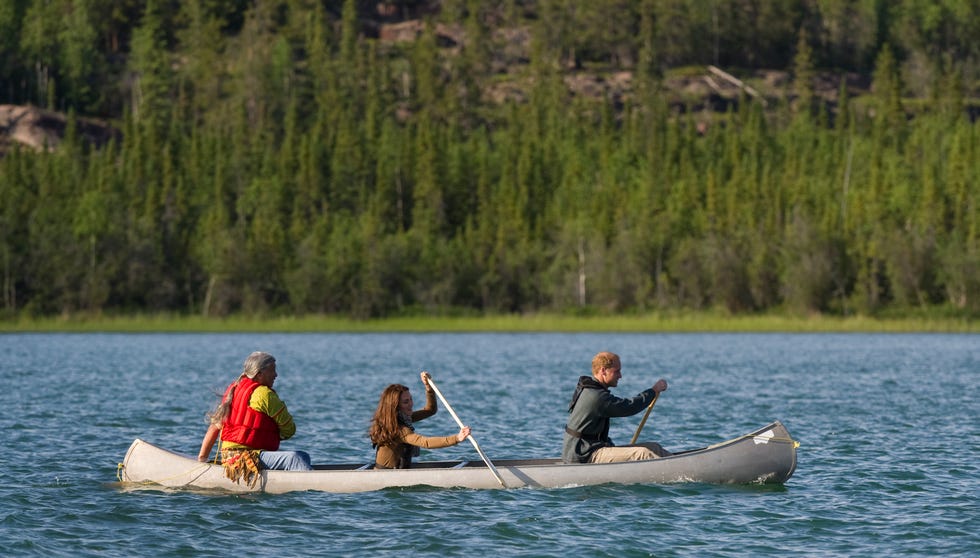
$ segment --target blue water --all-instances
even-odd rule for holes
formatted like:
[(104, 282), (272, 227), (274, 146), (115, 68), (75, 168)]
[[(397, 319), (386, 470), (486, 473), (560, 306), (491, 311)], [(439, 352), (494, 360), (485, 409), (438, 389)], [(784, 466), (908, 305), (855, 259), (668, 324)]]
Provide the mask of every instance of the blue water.
[[(0, 553), (6, 555), (85, 556), (384, 555), (633, 556), (807, 556), (980, 555), (980, 407), (976, 394), (980, 378), (980, 335), (581, 334), (0, 334), (2, 431), (6, 431), (0, 487)], [(731, 438), (779, 418), (801, 443), (797, 473), (783, 486), (613, 485), (557, 489), (472, 490), (400, 489), (349, 495), (318, 493), (236, 496), (182, 491), (128, 490), (116, 484), (116, 467), (136, 436), (185, 453), (195, 454), (205, 427), (203, 416), (252, 350), (268, 350), (279, 358), (277, 389), (295, 416), (300, 432), (283, 447), (310, 451), (315, 462), (364, 462), (374, 457), (364, 433), (382, 387), (393, 382), (408, 384), (420, 400), (419, 371), (427, 370), (490, 458), (558, 456), (568, 397), (596, 351), (609, 349), (623, 355), (623, 378), (615, 393), (631, 396), (664, 376), (671, 386), (657, 402), (641, 436), (675, 450), (702, 446)], [(444, 410), (417, 427), (425, 435), (448, 435), (458, 429)], [(423, 454), (422, 459), (479, 458), (468, 443)], [(638, 416), (613, 421), (612, 439), (627, 443), (640, 420)]]

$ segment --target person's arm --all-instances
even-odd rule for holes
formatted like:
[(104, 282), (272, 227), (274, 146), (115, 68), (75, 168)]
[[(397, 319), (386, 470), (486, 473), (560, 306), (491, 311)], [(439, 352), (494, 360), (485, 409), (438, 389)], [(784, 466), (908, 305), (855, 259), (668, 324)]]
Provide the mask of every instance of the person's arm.
[(458, 434), (449, 436), (435, 437), (430, 437), (422, 436), (413, 432), (406, 428), (407, 432), (403, 432), (402, 441), (411, 445), (429, 449), (443, 448), (455, 445), (459, 443), (469, 435), (469, 427), (465, 427)]
[(201, 447), (198, 456), (198, 461), (203, 462), (209, 461), (208, 460), (211, 450), (219, 436), (221, 430), (218, 426), (210, 425), (202, 441)]
[(613, 417), (622, 417), (631, 416), (645, 409), (648, 404), (652, 401), (656, 394), (655, 389), (651, 388), (644, 391), (632, 398), (621, 398), (614, 396), (608, 392), (604, 393), (600, 398), (598, 406), (604, 416)]
[(419, 421), (432, 416), (437, 413), (437, 401), (434, 390), (427, 382), (423, 382), (426, 389), (426, 404), (424, 408), (412, 413), (412, 421), (414, 422)]
[(265, 386), (259, 386), (253, 393), (249, 402), (249, 406), (256, 411), (264, 413), (271, 417), (275, 421), (279, 428), (280, 439), (284, 440), (292, 437), (296, 431), (296, 426), (285, 404), (279, 397), (275, 391)]

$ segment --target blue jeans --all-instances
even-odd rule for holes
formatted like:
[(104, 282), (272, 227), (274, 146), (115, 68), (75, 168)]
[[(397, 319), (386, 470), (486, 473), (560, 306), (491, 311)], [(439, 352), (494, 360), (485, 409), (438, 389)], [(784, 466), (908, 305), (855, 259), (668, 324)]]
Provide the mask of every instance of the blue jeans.
[(312, 470), (311, 461), (309, 454), (303, 451), (261, 451), (259, 455), (259, 460), (265, 469), (278, 470), (284, 470), (307, 471)]

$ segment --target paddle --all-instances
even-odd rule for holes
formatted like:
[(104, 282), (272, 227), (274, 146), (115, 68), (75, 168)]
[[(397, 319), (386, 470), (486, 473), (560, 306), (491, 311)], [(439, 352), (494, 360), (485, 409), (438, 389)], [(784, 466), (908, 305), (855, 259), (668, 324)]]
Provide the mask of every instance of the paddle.
[[(502, 487), (507, 488), (506, 484), (495, 467), (490, 460), (482, 450), (471, 434), (468, 438), (491, 472)], [(432, 379), (431, 374), (424, 372), (428, 377), (428, 383), (460, 427), (463, 429), (464, 425), (436, 385)]]
[(656, 392), (654, 398), (647, 408), (643, 417), (639, 424), (637, 429), (631, 440), (630, 445), (635, 444), (642, 429), (649, 415), (661, 392)]

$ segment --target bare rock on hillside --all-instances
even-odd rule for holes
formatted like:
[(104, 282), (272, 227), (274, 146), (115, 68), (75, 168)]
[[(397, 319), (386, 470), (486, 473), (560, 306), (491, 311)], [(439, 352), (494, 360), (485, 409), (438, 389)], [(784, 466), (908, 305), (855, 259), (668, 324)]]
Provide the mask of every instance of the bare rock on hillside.
[[(31, 105), (0, 105), (0, 156), (19, 145), (37, 151), (52, 151), (61, 144), (67, 127), (67, 118), (64, 114), (39, 108)], [(118, 138), (119, 132), (100, 120), (88, 118), (78, 118), (76, 122), (79, 135), (83, 142), (100, 146), (113, 138)]]
[[(668, 104), (678, 110), (704, 110), (726, 112), (744, 97), (750, 97), (766, 106), (782, 100), (792, 100), (795, 96), (794, 81), (788, 71), (761, 69), (739, 72), (739, 78), (719, 68), (705, 66), (703, 73), (690, 70), (666, 75), (660, 85)], [(492, 30), (493, 56), (489, 66), (495, 78), (485, 84), (484, 98), (495, 103), (526, 101), (536, 78), (530, 73), (531, 29), (526, 26), (513, 27), (497, 27)], [(570, 93), (577, 97), (611, 100), (620, 106), (633, 95), (633, 68), (591, 64), (587, 69), (578, 64), (570, 64), (564, 68), (563, 80)], [(868, 90), (868, 81), (854, 74), (843, 76), (830, 72), (818, 72), (812, 84), (816, 96), (830, 106), (838, 101), (841, 78), (846, 80), (850, 95), (860, 95)], [(377, 37), (382, 44), (404, 44), (416, 41), (425, 30), (425, 23), (417, 18), (399, 21), (377, 22)], [(457, 55), (468, 40), (465, 29), (459, 25), (436, 23), (434, 30), (440, 50), (450, 56)]]
[(41, 110), (32, 106), (0, 105), (0, 149), (6, 151), (12, 148), (15, 143), (36, 150), (53, 150), (60, 143), (65, 124), (63, 115)]
[[(378, 25), (378, 38), (384, 43), (403, 43), (416, 41), (425, 31), (425, 22), (418, 20), (410, 20), (402, 22)], [(436, 23), (434, 29), (437, 45), (441, 48), (455, 48), (462, 42), (463, 31), (460, 25), (448, 25), (441, 23)]]

